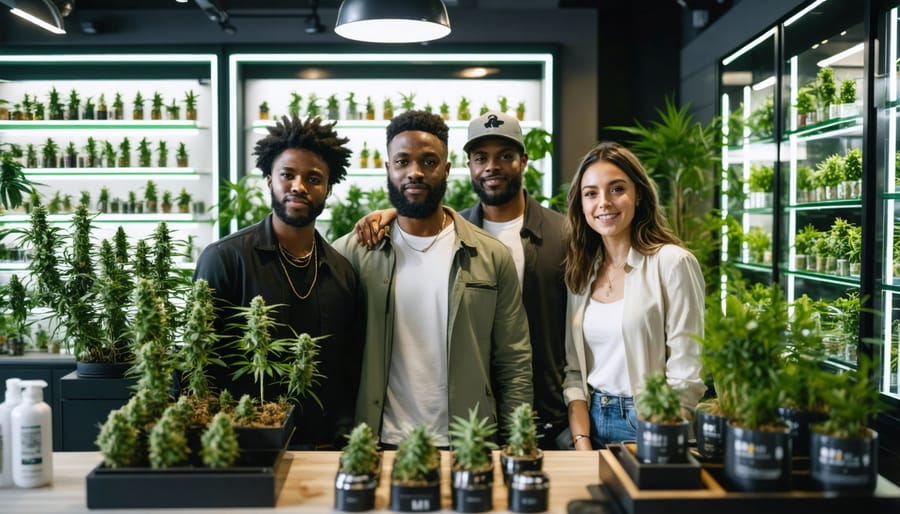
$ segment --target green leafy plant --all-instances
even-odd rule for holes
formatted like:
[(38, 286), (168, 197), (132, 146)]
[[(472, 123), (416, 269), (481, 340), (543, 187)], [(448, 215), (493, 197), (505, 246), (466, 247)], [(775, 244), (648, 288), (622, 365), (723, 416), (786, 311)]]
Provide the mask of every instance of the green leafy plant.
[(177, 102), (176, 98), (172, 98), (170, 104), (165, 107), (170, 120), (176, 120), (180, 119), (180, 107)]
[(758, 164), (751, 164), (748, 184), (750, 192), (771, 192), (773, 187), (774, 179), (774, 169), (770, 166)]
[(150, 148), (150, 144), (146, 137), (144, 137), (139, 141), (138, 146), (138, 165), (141, 167), (150, 167), (152, 159), (152, 152)]
[(133, 120), (143, 120), (144, 114), (144, 108), (145, 100), (142, 95), (140, 91), (137, 91), (133, 99)]
[(348, 92), (348, 96), (344, 99), (347, 103), (347, 117), (350, 119), (357, 119), (359, 115), (358, 108), (358, 103), (355, 98), (355, 92)]
[(829, 415), (828, 420), (813, 426), (813, 430), (837, 437), (850, 438), (865, 437), (867, 433), (869, 424), (884, 407), (879, 397), (879, 389), (876, 384), (872, 382), (872, 372), (870, 360), (866, 356), (861, 356), (858, 370), (851, 370), (840, 375), (836, 375), (832, 384), (825, 393), (825, 399), (829, 407)]
[(387, 208), (391, 206), (387, 192), (383, 188), (364, 191), (356, 184), (351, 184), (347, 193), (346, 199), (333, 199), (330, 205), (331, 217), (327, 232), (329, 239), (333, 241), (339, 237), (353, 230), (356, 221), (373, 211)]
[(259, 387), (259, 401), (265, 401), (265, 386), (267, 377), (280, 377), (286, 373), (286, 364), (277, 357), (290, 351), (289, 343), (285, 340), (272, 338), (272, 333), (278, 325), (273, 312), (282, 305), (267, 305), (262, 296), (255, 296), (248, 306), (235, 307), (236, 314), (241, 320), (230, 323), (229, 327), (241, 334), (236, 343), (238, 357), (232, 376), (237, 379), (244, 375), (250, 375)]
[(503, 450), (507, 455), (517, 457), (534, 457), (538, 454), (537, 431), (535, 422), (536, 414), (530, 404), (524, 403), (514, 409), (505, 426), (507, 445)]
[(57, 158), (59, 147), (53, 139), (48, 137), (42, 148), (42, 153), (44, 162), (42, 166), (52, 168), (57, 167)]
[(226, 468), (234, 464), (240, 453), (237, 437), (234, 430), (231, 417), (223, 412), (219, 412), (213, 418), (201, 437), (202, 448), (201, 453), (204, 464), (211, 468)]
[(838, 258), (846, 258), (849, 254), (851, 249), (850, 242), (852, 235), (853, 229), (855, 225), (837, 216), (833, 222), (827, 237), (830, 239), (830, 245), (833, 255)]
[(226, 366), (219, 357), (216, 350), (220, 336), (216, 331), (214, 324), (217, 319), (213, 299), (213, 292), (206, 280), (198, 279), (193, 284), (184, 309), (187, 314), (186, 322), (181, 332), (182, 344), (177, 351), (175, 368), (182, 372), (182, 376), (186, 383), (186, 388), (190, 394), (197, 398), (205, 398), (209, 393), (209, 371), (212, 366)]
[(166, 141), (160, 140), (157, 147), (157, 153), (158, 157), (157, 164), (158, 167), (168, 167), (168, 156), (169, 150)]
[(131, 149), (130, 142), (128, 137), (124, 137), (120, 143), (118, 149), (119, 154), (118, 165), (121, 167), (130, 167), (131, 158), (130, 153)]
[(809, 86), (801, 87), (798, 93), (795, 108), (797, 109), (797, 113), (801, 115), (815, 112), (815, 97), (813, 88)]
[(429, 475), (437, 470), (440, 464), (440, 453), (434, 445), (432, 437), (425, 426), (421, 425), (413, 426), (398, 447), (394, 460), (391, 477), (394, 482), (410, 485), (423, 485), (427, 483)]
[(72, 220), (72, 235), (70, 251), (65, 254), (66, 269), (65, 273), (64, 294), (60, 303), (61, 310), (56, 313), (59, 318), (63, 320), (66, 328), (67, 339), (71, 342), (76, 358), (84, 362), (107, 362), (101, 336), (100, 327), (97, 317), (97, 276), (95, 272), (92, 233), (93, 226), (91, 217), (86, 206), (80, 204), (75, 210)]
[(95, 109), (95, 105), (91, 97), (85, 98), (84, 110), (82, 114), (82, 118), (88, 120), (94, 119), (95, 113), (94, 114)]
[(192, 90), (188, 90), (185, 94), (184, 99), (186, 119), (191, 120), (196, 120), (197, 114), (197, 101), (198, 95)]
[(757, 108), (751, 111), (747, 121), (747, 126), (749, 127), (751, 135), (757, 138), (762, 139), (772, 138), (774, 134), (774, 120), (775, 112), (773, 95), (767, 95), (762, 104)]
[(415, 109), (415, 99), (416, 93), (412, 92), (407, 93), (409, 94), (400, 93), (401, 101), (401, 108), (406, 111)]
[(763, 263), (764, 259), (764, 252), (771, 250), (771, 235), (759, 226), (754, 226), (745, 234), (744, 239), (747, 243), (750, 253), (751, 260), (758, 263)]
[(797, 233), (794, 243), (796, 253), (802, 255), (812, 255), (815, 250), (815, 246), (816, 242), (823, 234), (816, 229), (813, 225), (807, 225)]
[(814, 172), (809, 166), (799, 165), (797, 167), (796, 179), (797, 189), (800, 191), (806, 191), (815, 189), (816, 186), (813, 182)]
[(7, 143), (0, 143), (0, 204), (2, 204), (3, 208), (8, 210), (17, 208), (22, 205), (23, 199), (23, 195), (27, 195), (31, 191), (35, 184), (29, 180), (23, 171), (24, 167), (21, 162), (17, 159), (15, 150), (11, 144)]
[(113, 119), (120, 120), (124, 119), (124, 104), (121, 93), (117, 91), (114, 96), (114, 100), (112, 104), (113, 108)]
[(72, 89), (69, 95), (68, 108), (68, 116), (70, 120), (75, 120), (79, 119), (80, 108), (80, 104), (81, 100), (77, 90)]
[(454, 416), (449, 426), (449, 435), (454, 457), (454, 465), (456, 469), (471, 471), (479, 471), (491, 469), (492, 464), (490, 451), (499, 447), (491, 440), (497, 430), (497, 425), (487, 417), (479, 418), (477, 413), (478, 409), (477, 405), (468, 410), (468, 418)]
[(106, 167), (112, 168), (116, 166), (117, 153), (115, 149), (110, 141), (104, 141), (103, 145), (102, 156), (105, 161)]
[(473, 205), (478, 201), (478, 197), (474, 192), (468, 179), (456, 178), (452, 178), (447, 181), (447, 188), (443, 200), (443, 204), (457, 211), (459, 211)]
[(817, 74), (816, 87), (817, 98), (821, 106), (826, 109), (837, 101), (836, 94), (836, 88), (834, 80), (834, 73), (831, 67), (826, 66), (820, 69)]
[(319, 100), (318, 96), (314, 93), (310, 93), (307, 99), (307, 106), (306, 113), (308, 118), (314, 118), (320, 115), (321, 109), (318, 102)]
[(350, 475), (356, 475), (375, 474), (378, 470), (380, 459), (377, 437), (369, 426), (363, 422), (356, 426), (347, 437), (348, 443), (343, 447), (340, 459), (340, 471)]
[(651, 374), (646, 376), (643, 388), (635, 397), (635, 405), (641, 419), (658, 424), (668, 424), (681, 422), (680, 409), (680, 400), (677, 392), (669, 384), (664, 374)]
[(328, 119), (332, 120), (336, 120), (340, 118), (339, 111), (339, 102), (338, 98), (336, 94), (332, 94), (327, 97), (326, 102), (326, 108), (328, 115)]
[(307, 396), (312, 397), (321, 408), (323, 404), (312, 389), (319, 384), (319, 379), (325, 377), (318, 372), (318, 362), (319, 347), (318, 342), (328, 336), (313, 337), (306, 333), (301, 333), (294, 336), (291, 350), (292, 360), (285, 374), (288, 386), (286, 395), (288, 399), (298, 400)]
[(219, 192), (221, 200), (218, 207), (220, 225), (229, 226), (232, 220), (236, 221), (238, 230), (263, 220), (271, 211), (271, 207), (261, 187), (256, 186), (254, 177), (246, 175), (234, 183), (224, 178)]
[(842, 81), (839, 96), (839, 102), (842, 104), (852, 104), (856, 102), (857, 96), (855, 80), (851, 79)]
[(817, 165), (817, 172), (823, 185), (828, 186), (835, 186), (839, 184), (843, 181), (845, 176), (844, 169), (844, 158), (839, 154), (832, 154)]
[(854, 148), (847, 152), (843, 160), (843, 167), (845, 180), (852, 181), (861, 180), (863, 173), (862, 150), (858, 148)]
[(190, 453), (186, 433), (187, 426), (190, 418), (189, 414), (190, 408), (186, 397), (181, 397), (177, 403), (166, 408), (161, 417), (149, 432), (148, 440), (149, 458), (150, 463), (153, 468), (168, 468), (186, 463)]
[(470, 100), (466, 97), (462, 96), (459, 101), (457, 108), (457, 119), (461, 121), (471, 120), (470, 104)]
[(390, 120), (393, 116), (394, 107), (393, 100), (389, 97), (384, 97), (382, 104), (383, 114), (382, 116), (384, 120)]
[(291, 99), (288, 105), (288, 114), (292, 117), (299, 117), (301, 109), (303, 96), (295, 91), (290, 92)]
[(824, 412), (828, 409), (823, 395), (831, 386), (830, 373), (820, 367), (825, 358), (825, 347), (823, 341), (820, 312), (822, 308), (820, 302), (813, 301), (807, 295), (803, 295), (790, 305), (789, 329), (785, 335), (786, 346), (783, 356), (784, 372), (781, 376), (780, 388), (784, 397), (782, 404), (787, 407), (807, 412)]
[(101, 427), (96, 440), (97, 445), (106, 465), (112, 468), (129, 467), (136, 463), (139, 450), (139, 430), (132, 423), (125, 409), (117, 409), (109, 412), (106, 422)]
[(129, 357), (128, 311), (131, 305), (130, 300), (133, 288), (129, 271), (121, 260), (117, 256), (113, 243), (108, 240), (102, 240), (100, 247), (100, 275), (97, 285), (99, 304), (102, 307), (99, 312), (99, 319), (101, 326), (101, 344), (97, 351), (102, 352), (101, 360), (108, 362), (121, 362)]

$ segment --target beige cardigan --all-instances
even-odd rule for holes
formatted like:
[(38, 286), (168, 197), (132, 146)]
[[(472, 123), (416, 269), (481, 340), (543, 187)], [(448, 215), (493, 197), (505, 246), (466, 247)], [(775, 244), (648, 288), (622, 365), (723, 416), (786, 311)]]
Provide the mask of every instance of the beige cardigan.
[[(701, 377), (700, 346), (695, 336), (702, 336), (704, 315), (704, 280), (697, 260), (690, 252), (676, 245), (665, 245), (654, 255), (643, 255), (632, 247), (627, 258), (628, 265), (631, 269), (625, 276), (625, 303), (622, 323), (626, 354), (627, 370), (632, 391), (637, 392), (641, 390), (646, 375), (664, 373), (672, 386), (679, 391), (683, 413), (690, 416), (706, 389)], [(585, 343), (582, 329), (585, 309), (590, 298), (591, 288), (587, 287), (583, 293), (577, 294), (569, 290), (567, 299), (566, 354), (567, 361), (563, 386), (566, 404), (576, 399), (588, 401), (589, 393), (587, 378), (594, 358)]]

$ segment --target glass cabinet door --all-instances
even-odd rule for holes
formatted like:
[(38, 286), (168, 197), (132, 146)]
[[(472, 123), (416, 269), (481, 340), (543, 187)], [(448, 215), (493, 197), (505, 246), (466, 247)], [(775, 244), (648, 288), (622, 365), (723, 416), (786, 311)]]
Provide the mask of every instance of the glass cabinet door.
[(900, 52), (900, 19), (900, 7), (896, 6), (881, 15), (877, 21), (879, 39), (885, 42), (882, 52), (877, 58), (876, 86), (877, 138), (878, 157), (876, 163), (878, 210), (876, 217), (879, 222), (876, 262), (882, 290), (876, 293), (876, 311), (882, 314), (874, 321), (881, 327), (881, 345), (876, 346), (881, 392), (900, 400), (898, 357), (898, 334), (900, 330), (900, 200), (900, 188), (897, 183), (898, 177), (898, 116), (900, 112), (900, 98), (898, 94), (898, 56)]
[(859, 335), (860, 269), (862, 244), (863, 112), (865, 38), (862, 9), (853, 2), (825, 2), (803, 11), (783, 23), (783, 134), (780, 141), (781, 199), (780, 219), (782, 238), (779, 258), (783, 264), (782, 278), (789, 303), (806, 294), (810, 299), (827, 301), (825, 321), (829, 332), (828, 357), (838, 364), (855, 366)]
[(773, 238), (775, 165), (777, 160), (774, 123), (775, 119), (776, 59), (775, 30), (771, 30), (721, 61), (720, 96), (723, 124), (723, 134), (720, 202), (725, 229), (722, 233), (723, 288), (731, 275), (735, 270), (748, 282), (772, 283), (773, 279)]

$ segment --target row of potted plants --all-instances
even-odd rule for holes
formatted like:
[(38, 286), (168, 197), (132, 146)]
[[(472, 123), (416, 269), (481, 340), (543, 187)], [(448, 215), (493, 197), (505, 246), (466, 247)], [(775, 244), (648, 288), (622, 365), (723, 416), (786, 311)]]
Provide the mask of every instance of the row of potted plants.
[[(494, 464), (492, 454), (499, 447), (492, 441), (498, 427), (487, 418), (479, 418), (476, 407), (470, 409), (466, 418), (455, 416), (450, 426), (451, 460), (451, 507), (458, 512), (487, 512), (493, 509)], [(531, 405), (523, 404), (515, 409), (505, 429), (507, 443), (500, 451), (500, 461), (504, 482), (508, 489), (508, 509), (514, 512), (544, 512), (547, 507), (549, 480), (541, 470), (543, 454), (538, 447), (534, 413)], [(441, 510), (441, 457), (426, 426), (413, 426), (398, 447), (391, 472), (390, 509), (403, 512)], [(342, 452), (339, 469), (335, 479), (335, 506), (337, 510), (356, 512), (374, 509), (375, 490), (380, 480), (382, 457), (374, 433), (365, 423), (354, 428)]]
[(816, 304), (804, 296), (788, 306), (777, 284), (770, 287), (758, 285), (752, 289), (736, 288), (725, 297), (724, 310), (721, 297), (710, 298), (701, 345), (701, 361), (715, 384), (716, 398), (698, 408), (697, 446), (702, 457), (714, 461), (724, 460), (726, 478), (731, 486), (745, 491), (783, 491), (792, 489), (792, 457), (809, 455), (810, 476), (816, 487), (826, 490), (871, 492), (877, 478), (878, 435), (867, 426), (879, 410), (878, 389), (870, 380), (867, 360), (862, 358), (859, 370), (836, 375), (820, 367), (826, 356), (826, 321)]
[(858, 116), (861, 112), (861, 105), (857, 100), (856, 80), (851, 78), (842, 81), (839, 90), (836, 85), (834, 71), (831, 67), (826, 66), (819, 69), (815, 80), (801, 87), (797, 93), (797, 98), (794, 106), (797, 113), (797, 127), (800, 128), (831, 119)]
[[(70, 90), (67, 103), (63, 103), (60, 92), (54, 87), (47, 93), (48, 99), (46, 105), (38, 99), (38, 95), (24, 94), (22, 101), (13, 103), (13, 109), (4, 108), (5, 115), (2, 119), (17, 121), (42, 120), (125, 120), (124, 101), (120, 92), (115, 92), (110, 108), (107, 104), (105, 93), (99, 95), (95, 104), (93, 97), (85, 97), (83, 103), (81, 94), (75, 89)], [(172, 98), (168, 105), (160, 92), (154, 92), (151, 99), (150, 120), (162, 120), (164, 111), (168, 120), (180, 120), (183, 103), (186, 120), (196, 120), (198, 95), (192, 90), (188, 90), (180, 101), (176, 98)], [(140, 91), (137, 91), (132, 101), (131, 120), (144, 120), (144, 106), (146, 101)], [(0, 100), (2, 104), (10, 104), (9, 100)]]
[[(845, 155), (833, 154), (817, 164), (815, 170), (807, 166), (799, 165), (797, 169), (797, 203), (805, 203), (860, 198), (862, 194), (862, 182), (863, 166), (861, 149), (856, 148), (848, 151)], [(774, 167), (765, 164), (755, 163), (750, 165), (750, 171), (747, 182), (749, 193), (747, 208), (769, 208), (773, 207)]]
[(860, 272), (862, 237), (862, 228), (841, 218), (835, 218), (829, 231), (820, 231), (811, 225), (807, 225), (796, 234), (794, 241), (794, 269), (845, 276), (858, 276)]
[[(89, 136), (83, 149), (84, 155), (80, 155), (75, 143), (70, 140), (64, 148), (48, 137), (44, 144), (40, 146), (40, 160), (38, 156), (38, 148), (33, 144), (26, 144), (24, 150), (18, 145), (14, 145), (13, 153), (18, 156), (25, 168), (66, 168), (131, 167), (133, 151), (130, 139), (125, 136), (117, 146), (108, 140), (101, 141)], [(158, 141), (155, 148), (145, 136), (136, 144), (137, 158), (136, 162), (138, 167), (168, 167), (170, 163), (169, 157), (170, 149), (169, 142), (162, 140)], [(189, 163), (189, 156), (185, 142), (179, 142), (175, 150), (175, 166), (180, 167), (187, 167)], [(64, 155), (59, 157), (61, 150)]]
[[(357, 99), (354, 92), (348, 92), (346, 97), (341, 99), (337, 93), (321, 98), (314, 92), (307, 93), (305, 97), (300, 93), (293, 91), (287, 104), (287, 114), (291, 116), (306, 117), (323, 116), (330, 120), (376, 120), (376, 106), (371, 96), (367, 96), (364, 103)], [(385, 96), (381, 103), (381, 119), (386, 120), (392, 119), (398, 108), (404, 111), (416, 109), (421, 109), (430, 112), (438, 112), (444, 120), (451, 120), (451, 107), (445, 100), (438, 105), (436, 111), (434, 106), (427, 102), (420, 105), (415, 102), (416, 92), (399, 92), (400, 101), (396, 103), (396, 97)], [(488, 106), (485, 101), (478, 109), (479, 116), (492, 109), (498, 109), (502, 112), (512, 112), (520, 120), (524, 120), (526, 107), (525, 102), (521, 100), (513, 109), (507, 97), (499, 96), (496, 106)], [(472, 118), (472, 107), (471, 99), (465, 96), (461, 96), (456, 106), (455, 113), (455, 120), (466, 121)], [(267, 100), (259, 104), (258, 115), (260, 120), (270, 119), (270, 108)], [(342, 100), (346, 108), (342, 110)], [(323, 108), (321, 101), (326, 102)]]

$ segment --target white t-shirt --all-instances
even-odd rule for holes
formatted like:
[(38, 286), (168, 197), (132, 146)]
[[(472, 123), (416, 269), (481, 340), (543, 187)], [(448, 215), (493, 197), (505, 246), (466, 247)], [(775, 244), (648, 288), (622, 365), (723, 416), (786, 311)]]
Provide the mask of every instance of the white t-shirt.
[(625, 343), (622, 333), (622, 323), (624, 311), (624, 299), (609, 303), (601, 303), (591, 298), (585, 309), (583, 327), (584, 338), (591, 352), (588, 358), (587, 366), (590, 370), (587, 379), (588, 384), (596, 390), (602, 390), (616, 395), (631, 396), (632, 394), (626, 359)]
[(512, 220), (505, 222), (496, 222), (487, 220), (483, 220), (483, 229), (503, 243), (509, 248), (514, 261), (518, 276), (520, 286), (523, 284), (525, 260), (524, 251), (522, 241), (520, 236), (524, 221), (524, 214)]
[(449, 405), (447, 359), (448, 287), (455, 239), (453, 222), (436, 237), (417, 237), (402, 232), (396, 221), (391, 237), (397, 258), (394, 289), (396, 311), (395, 315), (393, 345), (381, 436), (381, 442), (398, 445), (413, 425), (424, 424), (435, 437), (435, 444), (448, 447)]

